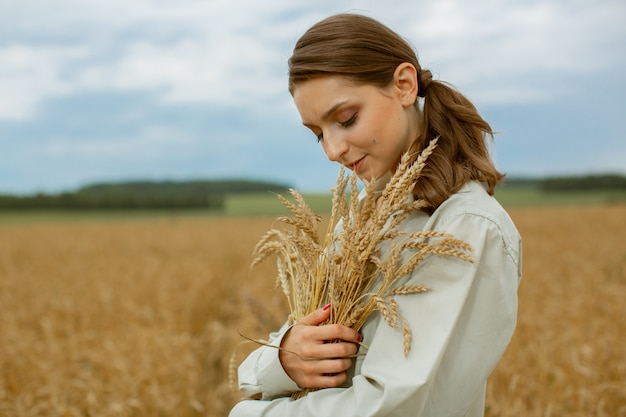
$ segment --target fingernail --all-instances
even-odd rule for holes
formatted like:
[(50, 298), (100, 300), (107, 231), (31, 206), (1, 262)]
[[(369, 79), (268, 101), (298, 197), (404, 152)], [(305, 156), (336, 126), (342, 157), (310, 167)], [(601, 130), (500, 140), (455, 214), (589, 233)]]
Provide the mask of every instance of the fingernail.
[(358, 341), (359, 343), (363, 341), (363, 337), (360, 333), (358, 336)]
[(329, 302), (328, 304), (323, 307), (323, 311), (325, 311), (329, 309), (331, 305)]

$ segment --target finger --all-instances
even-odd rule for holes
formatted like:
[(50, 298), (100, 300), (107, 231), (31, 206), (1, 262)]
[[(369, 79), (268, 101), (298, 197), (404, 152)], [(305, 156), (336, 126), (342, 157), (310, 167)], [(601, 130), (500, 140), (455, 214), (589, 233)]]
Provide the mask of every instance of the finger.
[(310, 327), (306, 329), (307, 333), (314, 334), (313, 338), (324, 341), (339, 340), (346, 341), (344, 342), (358, 343), (362, 341), (361, 335), (354, 329), (338, 324), (326, 324), (328, 325), (319, 326), (314, 328)]
[(331, 375), (343, 372), (349, 369), (352, 365), (353, 361), (350, 359), (345, 359), (333, 359), (313, 360), (302, 363), (300, 371), (309, 375)]
[(330, 316), (330, 304), (328, 304), (322, 308), (320, 308), (299, 320), (299, 324), (307, 325), (312, 326), (317, 326), (321, 324), (327, 320)]
[(314, 361), (313, 366), (309, 367), (303, 375), (302, 382), (303, 386), (310, 388), (325, 388), (336, 387), (344, 383), (347, 378), (347, 371), (350, 367), (353, 361), (349, 360), (338, 359), (334, 360)]
[(351, 359), (331, 359), (325, 360), (317, 361), (317, 369), (321, 375), (330, 376), (342, 373), (347, 371), (352, 366), (353, 362)]
[(312, 359), (319, 360), (345, 358), (352, 358), (357, 353), (358, 349), (357, 344), (346, 342), (332, 342), (330, 343), (324, 343), (308, 344), (300, 346), (299, 352), (303, 359), (310, 360)]

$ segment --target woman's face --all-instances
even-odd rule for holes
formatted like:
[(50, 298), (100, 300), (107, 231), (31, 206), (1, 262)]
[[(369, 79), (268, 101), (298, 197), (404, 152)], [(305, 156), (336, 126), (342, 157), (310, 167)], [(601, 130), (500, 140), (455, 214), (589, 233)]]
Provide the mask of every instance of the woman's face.
[(383, 89), (370, 85), (356, 84), (342, 76), (327, 76), (308, 80), (298, 85), (293, 92), (294, 100), (303, 122), (317, 137), (329, 159), (339, 163), (356, 172), (361, 179), (367, 181), (381, 177), (389, 171), (394, 171), (403, 152), (407, 150), (417, 134), (417, 108), (413, 105), (416, 96), (407, 99), (403, 86), (395, 84)]

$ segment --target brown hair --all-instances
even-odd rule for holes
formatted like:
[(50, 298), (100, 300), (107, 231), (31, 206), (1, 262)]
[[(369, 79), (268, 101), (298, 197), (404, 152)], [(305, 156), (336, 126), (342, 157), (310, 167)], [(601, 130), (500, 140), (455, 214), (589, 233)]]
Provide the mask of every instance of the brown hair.
[[(414, 193), (427, 202), (426, 212), (431, 213), (451, 195), (457, 191), (470, 179), (486, 183), (489, 194), (493, 194), (496, 184), (505, 176), (497, 171), (489, 155), (487, 136), (494, 136), (491, 127), (480, 115), (472, 103), (449, 84), (433, 79), (430, 71), (421, 68), (414, 50), (403, 38), (381, 23), (368, 17), (356, 14), (340, 14), (325, 19), (311, 27), (297, 42), (289, 62), (289, 89), (292, 94), (298, 84), (317, 76), (341, 75), (358, 83), (373, 85), (382, 88), (389, 86), (393, 81), (395, 69), (406, 61), (417, 68), (418, 96), (424, 98), (421, 131), (409, 151), (416, 154), (428, 145), (431, 139), (439, 137), (438, 144), (416, 184)], [(418, 99), (415, 104), (419, 111)]]

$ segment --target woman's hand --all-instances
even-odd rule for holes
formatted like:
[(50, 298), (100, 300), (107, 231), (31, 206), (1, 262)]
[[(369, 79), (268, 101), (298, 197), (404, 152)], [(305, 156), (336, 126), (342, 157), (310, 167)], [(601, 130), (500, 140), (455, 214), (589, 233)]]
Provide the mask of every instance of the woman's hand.
[[(279, 355), (280, 361), (288, 376), (301, 388), (329, 388), (338, 387), (346, 381), (347, 376), (346, 372), (350, 367), (352, 363), (350, 356), (355, 354), (358, 349), (357, 344), (362, 340), (358, 332), (348, 327), (338, 324), (320, 325), (330, 317), (330, 305), (315, 311), (297, 322), (283, 338)], [(336, 340), (340, 342), (328, 343)]]

